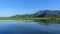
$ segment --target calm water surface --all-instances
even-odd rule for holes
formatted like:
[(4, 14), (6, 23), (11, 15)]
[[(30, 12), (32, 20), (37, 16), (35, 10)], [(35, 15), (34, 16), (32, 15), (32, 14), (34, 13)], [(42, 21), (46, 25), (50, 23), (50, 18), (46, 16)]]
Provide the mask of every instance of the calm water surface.
[(60, 34), (60, 21), (39, 21), (27, 20), (0, 20), (0, 34)]

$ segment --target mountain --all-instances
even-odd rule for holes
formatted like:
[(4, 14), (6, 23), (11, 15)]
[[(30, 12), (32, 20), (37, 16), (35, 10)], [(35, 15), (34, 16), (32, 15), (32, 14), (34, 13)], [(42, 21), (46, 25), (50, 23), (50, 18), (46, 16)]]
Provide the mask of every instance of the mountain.
[(45, 17), (43, 16), (50, 17), (54, 16), (52, 17), (56, 16), (60, 16), (60, 10), (40, 10), (35, 13), (38, 17)]
[(19, 15), (11, 16), (14, 17), (53, 17), (60, 16), (60, 10), (38, 10), (40, 11), (35, 12), (37, 13), (31, 14)]

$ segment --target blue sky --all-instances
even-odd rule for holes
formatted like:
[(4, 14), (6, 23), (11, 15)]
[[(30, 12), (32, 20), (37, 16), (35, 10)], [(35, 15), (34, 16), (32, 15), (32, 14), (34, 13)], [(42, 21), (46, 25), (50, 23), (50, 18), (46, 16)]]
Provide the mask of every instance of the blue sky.
[(60, 8), (60, 0), (0, 0), (0, 17), (6, 17), (18, 14), (31, 14), (37, 12), (39, 10), (43, 10), (47, 9), (52, 10), (59, 10)]

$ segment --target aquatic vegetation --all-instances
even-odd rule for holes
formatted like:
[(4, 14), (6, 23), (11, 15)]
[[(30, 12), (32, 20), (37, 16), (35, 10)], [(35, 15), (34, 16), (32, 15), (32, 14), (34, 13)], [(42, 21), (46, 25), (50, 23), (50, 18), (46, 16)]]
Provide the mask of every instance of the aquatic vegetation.
[(60, 20), (60, 18), (54, 17), (40, 17), (42, 18), (36, 17), (18, 17), (20, 18), (16, 17), (14, 18), (12, 17), (10, 18), (0, 18), (0, 20)]

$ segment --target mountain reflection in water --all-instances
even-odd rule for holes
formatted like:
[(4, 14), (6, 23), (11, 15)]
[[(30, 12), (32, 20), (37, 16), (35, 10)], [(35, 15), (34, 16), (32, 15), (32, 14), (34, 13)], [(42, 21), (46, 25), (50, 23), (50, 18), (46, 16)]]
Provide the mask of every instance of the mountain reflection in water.
[(0, 34), (60, 34), (60, 21), (39, 21), (27, 20), (0, 20)]

